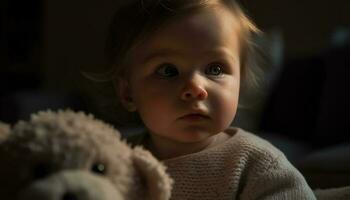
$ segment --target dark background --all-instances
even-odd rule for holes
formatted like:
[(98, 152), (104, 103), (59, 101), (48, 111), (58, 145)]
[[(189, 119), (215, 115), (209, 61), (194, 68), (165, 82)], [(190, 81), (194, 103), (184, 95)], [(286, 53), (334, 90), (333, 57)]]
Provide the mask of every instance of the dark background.
[[(263, 133), (270, 132), (286, 136), (293, 139), (307, 142), (315, 146), (325, 146), (349, 141), (350, 108), (349, 104), (350, 82), (349, 49), (350, 5), (348, 0), (275, 0), (253, 1), (243, 0), (242, 3), (251, 17), (266, 34), (257, 40), (269, 57), (266, 79), (261, 92), (253, 94), (251, 98), (259, 99), (259, 103), (241, 109), (234, 123), (249, 130)], [(83, 1), (53, 0), (48, 1), (36, 0), (29, 1), (21, 0), (1, 0), (0, 6), (0, 121), (13, 123), (19, 119), (26, 119), (31, 112), (48, 108), (55, 109), (68, 107), (95, 113), (86, 88), (91, 86), (79, 75), (79, 68), (87, 68), (98, 65), (104, 66), (103, 51), (107, 25), (117, 2), (110, 0), (97, 1), (87, 0)], [(102, 114), (96, 113), (99, 117), (104, 118)]]

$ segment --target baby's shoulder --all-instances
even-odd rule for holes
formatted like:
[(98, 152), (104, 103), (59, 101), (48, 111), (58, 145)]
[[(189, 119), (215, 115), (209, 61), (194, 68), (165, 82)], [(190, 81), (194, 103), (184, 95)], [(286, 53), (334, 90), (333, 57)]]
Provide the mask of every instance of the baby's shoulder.
[(232, 138), (232, 140), (230, 144), (232, 149), (240, 155), (246, 159), (267, 162), (272, 162), (277, 159), (286, 159), (283, 153), (268, 141), (254, 134), (244, 130), (243, 129), (235, 128), (236, 129), (236, 133)]

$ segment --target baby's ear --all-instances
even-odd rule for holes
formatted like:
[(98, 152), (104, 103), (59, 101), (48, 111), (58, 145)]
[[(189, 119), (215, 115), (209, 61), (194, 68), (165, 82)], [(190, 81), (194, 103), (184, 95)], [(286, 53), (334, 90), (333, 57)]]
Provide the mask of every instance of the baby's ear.
[(136, 107), (133, 101), (132, 96), (132, 92), (129, 83), (126, 79), (118, 78), (115, 80), (114, 81), (114, 87), (120, 101), (124, 108), (130, 112), (132, 112), (136, 111)]
[(140, 173), (144, 177), (147, 189), (149, 199), (154, 200), (166, 200), (170, 199), (173, 181), (170, 177), (166, 172), (166, 167), (159, 161), (148, 151), (145, 150), (140, 147), (135, 147), (133, 150), (133, 160), (135, 165), (137, 169)]
[(6, 124), (7, 123), (0, 122), (0, 143), (7, 138), (7, 137), (10, 133), (10, 125)]

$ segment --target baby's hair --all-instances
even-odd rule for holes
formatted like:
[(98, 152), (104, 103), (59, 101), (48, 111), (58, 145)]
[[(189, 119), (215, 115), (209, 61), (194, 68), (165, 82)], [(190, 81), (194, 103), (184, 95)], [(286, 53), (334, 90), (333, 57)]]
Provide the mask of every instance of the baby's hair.
[(121, 4), (117, 10), (111, 22), (109, 31), (106, 42), (105, 53), (108, 64), (107, 70), (99, 74), (91, 74), (85, 73), (89, 78), (98, 81), (112, 81), (121, 78), (127, 78), (129, 69), (127, 64), (130, 57), (130, 53), (136, 45), (151, 36), (156, 31), (164, 26), (168, 23), (179, 18), (183, 17), (213, 6), (222, 5), (229, 9), (237, 19), (240, 26), (239, 32), (240, 40), (241, 86), (249, 88), (257, 86), (257, 74), (260, 69), (257, 63), (258, 54), (256, 46), (252, 39), (254, 35), (260, 33), (258, 29), (245, 13), (239, 3), (235, 0), (128, 0)]

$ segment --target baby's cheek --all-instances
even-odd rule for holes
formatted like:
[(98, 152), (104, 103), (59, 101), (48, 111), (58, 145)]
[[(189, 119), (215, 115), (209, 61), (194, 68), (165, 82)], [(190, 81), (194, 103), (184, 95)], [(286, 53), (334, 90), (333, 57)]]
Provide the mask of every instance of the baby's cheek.
[(151, 101), (149, 104), (144, 106), (142, 110), (139, 111), (139, 113), (142, 119), (145, 124), (149, 129), (154, 130), (162, 129), (162, 125), (166, 124), (167, 120), (167, 116), (169, 115), (167, 112), (167, 108), (161, 104), (163, 103), (161, 102), (157, 102), (156, 98), (155, 97), (155, 101), (151, 103)]
[(234, 119), (236, 114), (237, 107), (235, 103), (231, 103), (231, 104), (226, 106), (226, 109), (222, 112), (222, 116), (223, 126), (226, 127), (230, 126), (230, 125)]
[(238, 102), (238, 96), (234, 95), (234, 92), (228, 92), (225, 94), (223, 94), (222, 98), (218, 100), (217, 107), (216, 105), (217, 111), (218, 118), (222, 127), (226, 128), (227, 127), (231, 124), (236, 114)]

